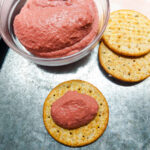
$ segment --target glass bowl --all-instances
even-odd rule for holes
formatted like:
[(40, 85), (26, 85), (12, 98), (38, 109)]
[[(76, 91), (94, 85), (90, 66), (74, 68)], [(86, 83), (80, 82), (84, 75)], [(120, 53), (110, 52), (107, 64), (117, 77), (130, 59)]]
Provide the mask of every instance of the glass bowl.
[(56, 58), (43, 58), (35, 56), (28, 52), (19, 41), (18, 41), (13, 32), (13, 25), (12, 25), (14, 18), (19, 12), (21, 8), (22, 8), (26, 1), (26, 0), (1, 0), (0, 5), (0, 32), (2, 37), (9, 47), (16, 52), (25, 58), (37, 64), (47, 66), (59, 66), (69, 64), (77, 61), (89, 54), (94, 48), (101, 38), (104, 31), (106, 27), (108, 22), (110, 9), (109, 8), (109, 0), (95, 0), (95, 2), (97, 6), (99, 14), (99, 20), (100, 24), (99, 31), (96, 37), (90, 44), (80, 51), (74, 54), (68, 56)]

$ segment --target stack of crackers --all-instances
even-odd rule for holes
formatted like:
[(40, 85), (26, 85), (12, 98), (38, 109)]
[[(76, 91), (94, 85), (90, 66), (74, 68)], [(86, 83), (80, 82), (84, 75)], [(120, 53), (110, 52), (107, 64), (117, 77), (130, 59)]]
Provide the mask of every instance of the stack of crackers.
[(148, 77), (150, 76), (150, 21), (147, 17), (140, 13), (135, 11), (129, 10), (119, 10), (114, 12), (110, 15), (110, 19), (106, 30), (103, 36), (103, 41), (100, 46), (99, 51), (99, 57), (100, 63), (106, 72), (113, 76), (114, 77), (123, 81), (132, 82), (137, 82), (143, 80)]

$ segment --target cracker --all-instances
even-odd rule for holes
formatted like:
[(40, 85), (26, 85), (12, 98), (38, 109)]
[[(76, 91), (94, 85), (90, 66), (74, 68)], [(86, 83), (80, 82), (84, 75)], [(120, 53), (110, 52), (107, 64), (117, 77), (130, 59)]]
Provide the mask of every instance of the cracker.
[[(107, 102), (102, 94), (96, 87), (89, 83), (84, 81), (78, 80), (70, 80), (72, 81), (67, 81), (60, 84), (53, 89), (49, 94), (45, 101), (43, 109), (43, 118), (45, 126), (50, 135), (56, 140), (61, 143), (70, 146), (81, 146), (89, 144), (93, 142), (99, 138), (102, 135), (106, 128), (108, 123), (109, 115), (109, 110)], [(97, 102), (99, 106), (99, 109), (97, 115), (94, 120), (92, 120), (89, 124), (76, 129), (70, 130), (62, 128), (54, 123), (54, 122), (51, 116), (51, 107), (53, 102), (54, 102), (62, 96), (68, 91), (72, 90), (70, 91), (76, 91), (80, 93), (86, 94), (96, 99)]]
[(144, 56), (134, 58), (121, 56), (118, 55), (112, 51), (102, 42), (99, 49), (99, 60), (101, 65), (107, 73), (111, 74), (114, 77), (120, 80), (128, 82), (137, 82), (143, 80), (149, 76), (150, 74), (150, 53)]
[(145, 16), (138, 12), (130, 10), (119, 10), (112, 13), (111, 13), (109, 22), (105, 32), (104, 31), (103, 39), (105, 44), (111, 49), (118, 54), (126, 56), (141, 56), (150, 52), (150, 20)]

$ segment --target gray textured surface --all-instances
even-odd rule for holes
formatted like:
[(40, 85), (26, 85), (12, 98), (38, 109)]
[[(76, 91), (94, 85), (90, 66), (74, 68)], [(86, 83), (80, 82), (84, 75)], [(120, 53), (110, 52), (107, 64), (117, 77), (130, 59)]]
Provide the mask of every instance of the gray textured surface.
[(98, 60), (98, 47), (96, 47), (93, 53), (80, 61), (68, 66), (51, 68), (52, 67), (41, 67), (31, 63), (11, 50), (10, 49), (7, 55), (0, 71), (0, 150), (66, 150), (73, 149), (60, 144), (53, 140), (46, 130), (43, 123), (42, 114), (43, 104), (46, 97), (52, 88), (61, 82), (72, 79), (82, 79), (90, 82), (99, 88), (106, 98), (108, 102), (110, 110), (110, 115), (108, 127), (103, 136), (94, 143), (87, 146), (74, 149), (90, 150), (150, 150), (150, 78), (136, 84), (128, 84), (120, 82), (111, 78), (105, 74), (99, 65)]

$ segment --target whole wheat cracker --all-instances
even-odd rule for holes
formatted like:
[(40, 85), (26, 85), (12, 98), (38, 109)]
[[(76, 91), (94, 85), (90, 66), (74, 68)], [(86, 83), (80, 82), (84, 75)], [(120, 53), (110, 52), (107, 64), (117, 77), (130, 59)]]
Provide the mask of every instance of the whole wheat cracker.
[(100, 45), (99, 50), (99, 60), (101, 65), (107, 73), (108, 73), (114, 77), (120, 80), (128, 82), (137, 82), (143, 80), (148, 77), (150, 76), (150, 53), (144, 56), (134, 58), (132, 57), (127, 57), (121, 56), (117, 54), (112, 51), (102, 42)]
[[(85, 81), (79, 80), (71, 80), (62, 83), (55, 87), (49, 94), (45, 101), (43, 109), (43, 116), (44, 124), (47, 130), (52, 137), (59, 142), (66, 145), (75, 147), (80, 146), (86, 145), (91, 143), (98, 139), (103, 133), (105, 130), (107, 126), (109, 117), (109, 110), (107, 102), (105, 98), (102, 94), (96, 87), (89, 83)], [(73, 91), (77, 91), (77, 92), (86, 94), (96, 99), (97, 102), (99, 106), (99, 109), (97, 115), (94, 120), (92, 120), (89, 124), (76, 129), (70, 130), (64, 129), (55, 124), (55, 123), (52, 118), (51, 113), (51, 105), (59, 98), (65, 94), (69, 90)]]
[(115, 52), (121, 55), (128, 56), (141, 56), (150, 52), (150, 21), (147, 17), (140, 13), (132, 10), (119, 10), (111, 13), (107, 28), (106, 29), (103, 36), (104, 43), (111, 49)]

